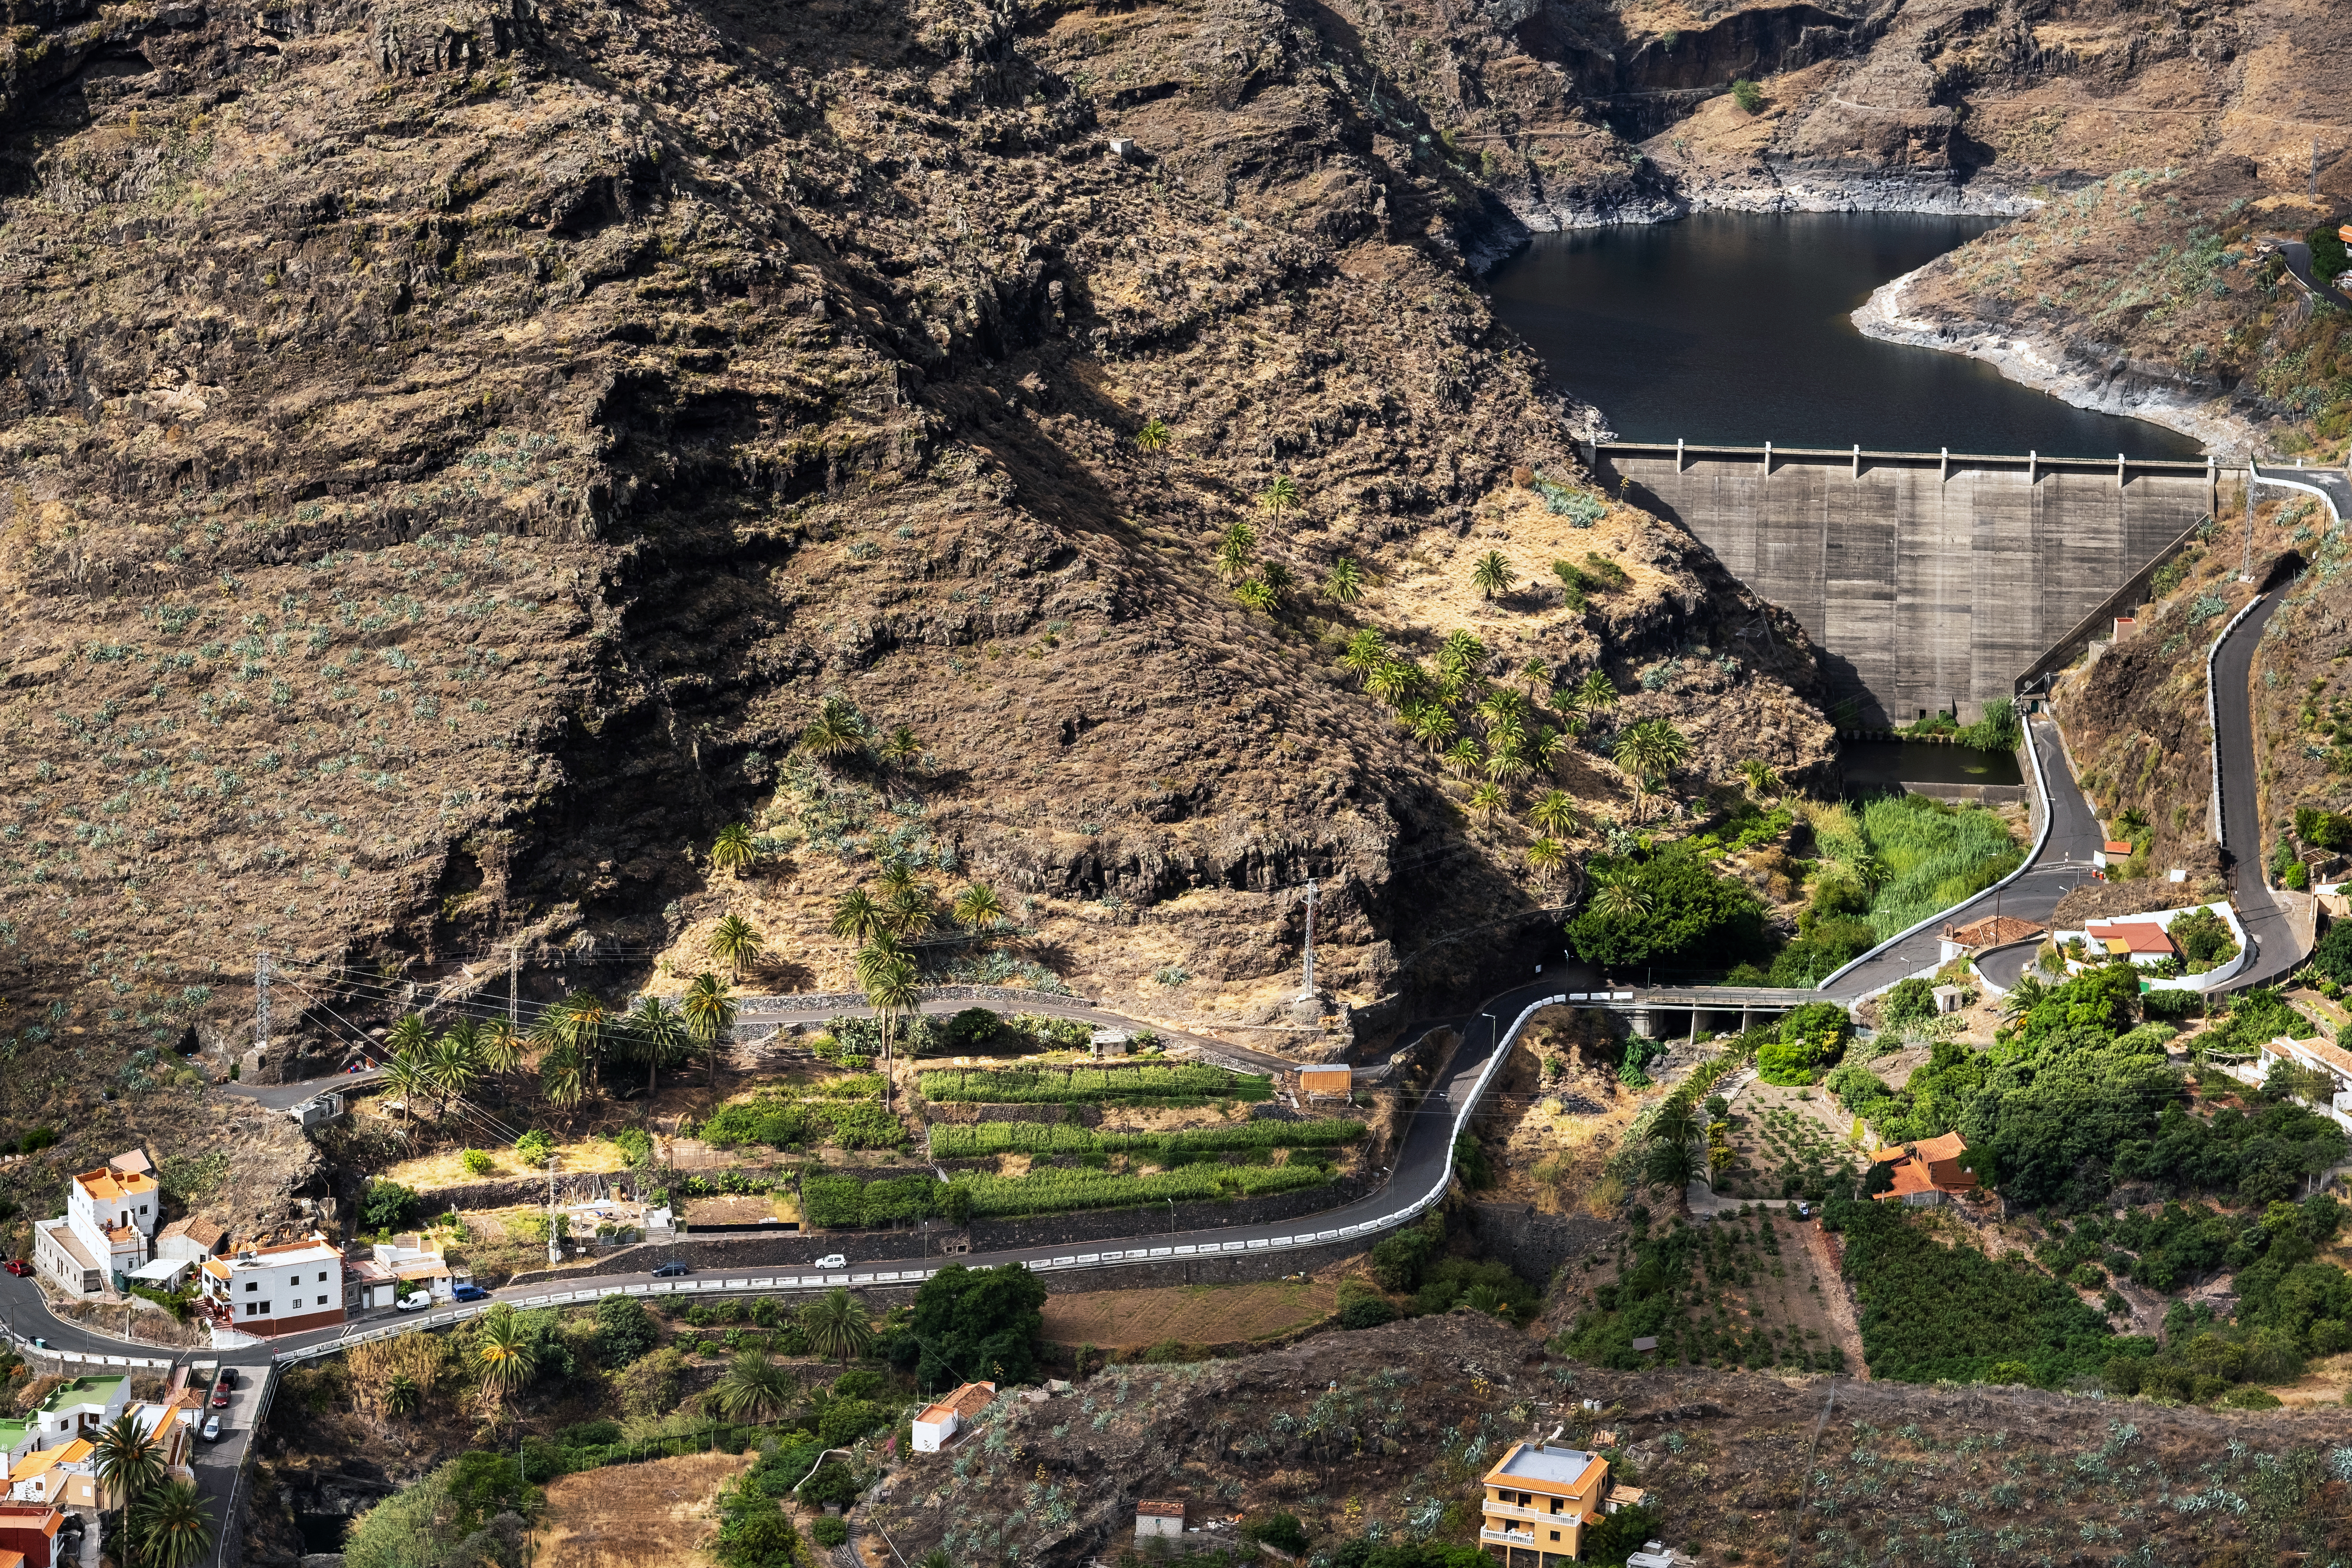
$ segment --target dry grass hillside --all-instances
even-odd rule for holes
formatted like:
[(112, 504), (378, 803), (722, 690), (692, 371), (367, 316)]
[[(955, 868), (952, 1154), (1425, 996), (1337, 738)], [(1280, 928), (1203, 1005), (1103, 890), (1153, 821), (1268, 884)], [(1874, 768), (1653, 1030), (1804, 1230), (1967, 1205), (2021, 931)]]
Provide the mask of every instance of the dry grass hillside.
[[(1646, 666), (1706, 647), (1639, 701), (1700, 738), (1687, 787), (1751, 753), (1795, 774), (1824, 755), (1805, 650), (1754, 632), (1760, 608), (1685, 536), (1617, 510), (1571, 544), (1619, 549), (1630, 579), (1579, 622), (1534, 595), (1471, 603), (1466, 563), (1493, 541), (1535, 574), (1560, 531), (1513, 470), (1575, 484), (1572, 416), (1469, 285), (1459, 252), (1505, 222), (1466, 168), (1356, 108), (1345, 81), (1386, 81), (1377, 52), (1330, 10), (1241, 0), (1018, 16), (957, 3), (789, 11), (721, 4), (433, 12), (392, 4), (191, 18), (65, 8), (9, 41), (0, 160), (0, 972), (13, 1049), (89, 1031), (56, 1072), (88, 1080), (139, 1048), (236, 1037), (256, 946), (291, 963), (278, 1017), (335, 994), (311, 964), (355, 961), (371, 989), (352, 1023), (490, 943), (592, 934), (635, 967), (720, 909), (751, 898), (787, 985), (835, 978), (818, 915), (882, 853), (920, 853), (943, 885), (979, 876), (1034, 904), (1024, 957), (1078, 990), (1126, 994), (1162, 966), (1269, 986), (1295, 955), (1298, 881), (1319, 876), (1331, 988), (1363, 1003), (1467, 979), (1486, 944), (1462, 944), (1406, 976), (1394, 942), (1536, 907), (1510, 814), (1475, 830), (1434, 766), (1336, 664), (1336, 640), (1368, 625), (1415, 657), (1465, 622), (1488, 639), (1495, 679), (1537, 655), (1570, 681), (1599, 665), (1631, 689)], [(920, 742), (912, 766), (812, 765), (797, 738), (827, 695)], [(1244, 608), (1213, 567), (1213, 541), (1244, 517), (1300, 587), (1274, 613)], [(711, 885), (702, 850), (730, 820), (756, 820), (779, 844), (752, 883)], [(1625, 784), (1588, 756), (1561, 773), (1592, 814), (1622, 813)], [(1352, 610), (1309, 592), (1341, 555), (1370, 579)], [(1281, 476), (1299, 500), (1268, 516), (1251, 500)], [(622, 985), (627, 974), (573, 967), (564, 983)]]

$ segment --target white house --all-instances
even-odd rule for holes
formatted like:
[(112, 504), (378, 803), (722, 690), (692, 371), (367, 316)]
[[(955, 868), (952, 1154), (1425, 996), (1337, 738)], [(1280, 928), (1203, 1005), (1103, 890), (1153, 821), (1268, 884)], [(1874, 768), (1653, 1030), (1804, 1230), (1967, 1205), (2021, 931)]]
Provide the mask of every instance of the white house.
[(67, 1184), (67, 1214), (35, 1225), (34, 1262), (42, 1274), (73, 1296), (86, 1297), (110, 1292), (116, 1274), (126, 1275), (149, 1261), (151, 1242), (160, 1219), (161, 1189), (142, 1152), (135, 1150), (114, 1157), (106, 1166), (74, 1174)]
[(93, 1445), (88, 1438), (78, 1438), (68, 1444), (34, 1452), (10, 1470), (8, 1497), (11, 1502), (98, 1508)]
[(344, 1270), (342, 1253), (315, 1232), (303, 1241), (262, 1247), (247, 1247), (230, 1256), (205, 1260), (200, 1277), (204, 1300), (212, 1317), (219, 1325), (243, 1333), (269, 1336), (305, 1331), (345, 1321)]
[(1138, 1540), (1159, 1536), (1180, 1537), (1184, 1533), (1185, 1506), (1181, 1501), (1145, 1500), (1137, 1503), (1135, 1534)]
[(2326, 1074), (2333, 1092), (2313, 1098), (2314, 1107), (2352, 1131), (2352, 1051), (2321, 1039), (2299, 1040), (2280, 1037), (2260, 1045), (2252, 1073), (2257, 1081), (2266, 1079), (2273, 1064), (2282, 1062)]
[(36, 1427), (35, 1446), (44, 1449), (61, 1446), (83, 1436), (92, 1435), (121, 1415), (129, 1397), (129, 1378), (125, 1375), (79, 1378), (59, 1385), (27, 1415)]
[(964, 1384), (946, 1398), (923, 1409), (912, 1423), (912, 1442), (917, 1452), (937, 1453), (995, 1397), (996, 1384), (985, 1382)]
[(198, 1263), (219, 1253), (226, 1234), (223, 1226), (215, 1222), (191, 1215), (168, 1225), (158, 1234), (154, 1248), (157, 1257)]

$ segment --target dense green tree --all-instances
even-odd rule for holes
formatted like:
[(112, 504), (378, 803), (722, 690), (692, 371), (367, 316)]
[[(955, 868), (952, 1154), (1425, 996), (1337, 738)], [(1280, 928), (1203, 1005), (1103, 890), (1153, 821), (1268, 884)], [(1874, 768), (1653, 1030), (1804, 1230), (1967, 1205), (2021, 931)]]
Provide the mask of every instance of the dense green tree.
[(595, 1355), (600, 1363), (610, 1370), (625, 1366), (653, 1350), (658, 1342), (659, 1328), (641, 1301), (625, 1296), (607, 1296), (599, 1301), (595, 1311)]
[(1047, 1296), (1043, 1281), (1018, 1263), (978, 1270), (953, 1264), (943, 1268), (919, 1289), (909, 1321), (890, 1343), (891, 1359), (914, 1369), (919, 1385), (931, 1389), (961, 1381), (1028, 1382), (1034, 1376), (1036, 1342), (1043, 1331), (1042, 1307)]
[(1643, 858), (1598, 858), (1591, 864), (1597, 888), (1612, 876), (1627, 879), (1639, 907), (1610, 906), (1599, 896), (1566, 927), (1570, 944), (1585, 961), (1606, 964), (1652, 963), (1720, 969), (1766, 951), (1766, 932), (1762, 907), (1745, 885), (1716, 875), (1700, 857), (1671, 847)]

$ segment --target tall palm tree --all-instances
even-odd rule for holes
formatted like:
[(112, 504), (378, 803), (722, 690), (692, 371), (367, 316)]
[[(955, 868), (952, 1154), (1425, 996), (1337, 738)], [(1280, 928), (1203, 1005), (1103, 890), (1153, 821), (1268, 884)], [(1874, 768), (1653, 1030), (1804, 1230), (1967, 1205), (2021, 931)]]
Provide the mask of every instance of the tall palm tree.
[(1634, 784), (1636, 818), (1643, 817), (1645, 797), (1651, 785), (1667, 776), (1689, 756), (1689, 740), (1664, 718), (1652, 718), (1630, 725), (1619, 737), (1612, 755), (1619, 767), (1626, 773)]
[(1614, 919), (1636, 918), (1649, 912), (1649, 900), (1637, 878), (1629, 870), (1618, 868), (1596, 874), (1592, 881), (1591, 908), (1605, 917)]
[(554, 1008), (556, 1033), (560, 1042), (576, 1053), (587, 1071), (592, 1087), (600, 1080), (605, 1033), (615, 1019), (614, 1008), (593, 994), (582, 992), (569, 994)]
[(1615, 706), (1619, 700), (1619, 694), (1613, 683), (1603, 670), (1597, 667), (1590, 671), (1577, 689), (1577, 693), (1586, 711), (1604, 711)]
[(446, 1119), (451, 1100), (461, 1097), (471, 1086), (477, 1071), (475, 1055), (468, 1043), (452, 1032), (435, 1041), (425, 1054), (422, 1062), (425, 1077), (439, 1099), (439, 1117)]
[(713, 1390), (719, 1410), (731, 1420), (757, 1423), (781, 1415), (799, 1398), (799, 1384), (785, 1366), (771, 1363), (764, 1352), (746, 1350), (732, 1359), (727, 1373)]
[(1465, 736), (1444, 754), (1444, 763), (1447, 771), (1460, 776), (1466, 776), (1481, 768), (1485, 759), (1484, 750), (1475, 740)]
[(146, 1493), (131, 1524), (144, 1568), (195, 1568), (213, 1548), (211, 1520), (197, 1489), (187, 1481), (173, 1480)]
[(163, 1451), (132, 1414), (128, 1411), (102, 1428), (91, 1444), (98, 1481), (110, 1497), (118, 1518), (118, 1532), (144, 1494), (165, 1479)]
[(1557, 772), (1561, 761), (1574, 750), (1574, 737), (1561, 730), (1547, 726), (1538, 730), (1531, 747), (1535, 761), (1548, 772)]
[(873, 976), (893, 963), (909, 957), (904, 946), (892, 932), (886, 929), (876, 933), (872, 939), (858, 951), (854, 961), (855, 972), (861, 989), (868, 985)]
[(1471, 792), (1467, 801), (1470, 808), (1479, 814), (1484, 823), (1490, 826), (1496, 814), (1505, 803), (1507, 797), (1501, 786), (1492, 782), (1476, 785)]
[(1224, 531), (1220, 539), (1215, 555), (1216, 569), (1227, 581), (1236, 583), (1250, 576), (1256, 559), (1256, 533), (1246, 521), (1236, 520)]
[(873, 1342), (873, 1330), (865, 1309), (847, 1289), (837, 1288), (802, 1310), (802, 1327), (816, 1354), (843, 1363), (864, 1353)]
[[(896, 1019), (919, 1011), (920, 999), (919, 970), (911, 957), (900, 952), (879, 963), (860, 977), (868, 1001), (884, 1021), (884, 1061), (890, 1061), (893, 1027)], [(888, 1080), (886, 1075), (885, 1087), (887, 1094)]]
[(882, 927), (882, 910), (872, 897), (861, 887), (845, 892), (835, 900), (831, 917), (829, 929), (834, 936), (863, 942)]
[(854, 708), (837, 695), (824, 698), (817, 714), (803, 732), (803, 744), (815, 756), (828, 759), (845, 755), (862, 749), (866, 737), (864, 723)]
[(893, 727), (881, 747), (881, 755), (886, 763), (901, 768), (908, 766), (922, 753), (921, 742), (910, 726), (901, 724)]
[(748, 825), (741, 823), (731, 823), (721, 828), (714, 840), (710, 857), (713, 865), (719, 868), (739, 872), (755, 863), (758, 857), (754, 837)]
[(394, 1022), (387, 1035), (386, 1048), (393, 1053), (419, 1050), (430, 1040), (430, 1032), (421, 1015), (412, 1012), (402, 1016)]
[(500, 1302), (485, 1314), (478, 1324), (474, 1357), (479, 1380), (496, 1396), (509, 1394), (527, 1384), (536, 1370), (536, 1351), (520, 1318), (509, 1304)]
[(387, 1058), (383, 1069), (383, 1082), (400, 1100), (404, 1112), (403, 1130), (404, 1140), (413, 1140), (413, 1130), (419, 1112), (419, 1102), (431, 1092), (429, 1075), (421, 1051), (413, 1049), (395, 1053)]
[(1336, 559), (1326, 577), (1322, 590), (1326, 596), (1340, 605), (1352, 605), (1360, 599), (1364, 591), (1365, 576), (1358, 563), (1350, 557), (1341, 556)]
[(723, 918), (713, 930), (708, 941), (708, 950), (711, 956), (726, 963), (739, 978), (745, 970), (756, 964), (763, 946), (763, 940), (758, 931), (739, 916), (730, 914)]
[(1557, 839), (1546, 837), (1535, 839), (1525, 851), (1528, 863), (1544, 887), (1549, 889), (1568, 858), (1566, 847)]
[(657, 1089), (658, 1072), (665, 1064), (677, 1060), (688, 1046), (689, 1032), (685, 1016), (663, 998), (647, 996), (625, 1017), (634, 1053), (648, 1069), (646, 1102), (640, 1122), (648, 1117)]
[(1160, 453), (1169, 445), (1171, 437), (1170, 427), (1159, 417), (1155, 416), (1147, 420), (1138, 430), (1133, 438), (1139, 450), (1148, 455)]
[(1652, 1121), (1646, 1134), (1650, 1141), (1688, 1144), (1698, 1140), (1704, 1129), (1689, 1100), (1676, 1096), (1664, 1103)]
[(1675, 1193), (1678, 1203), (1686, 1199), (1688, 1186), (1704, 1172), (1705, 1164), (1688, 1142), (1656, 1142), (1650, 1144), (1641, 1168), (1644, 1185)]
[(1571, 796), (1557, 788), (1547, 791), (1533, 803), (1528, 812), (1528, 822), (1548, 835), (1564, 836), (1576, 826), (1580, 816)]
[(477, 1045), (478, 1057), (483, 1071), (502, 1076), (512, 1072), (520, 1064), (522, 1054), (521, 1040), (513, 1026), (505, 1018), (492, 1018), (482, 1025)]
[(1339, 657), (1339, 664), (1367, 682), (1371, 674), (1391, 659), (1391, 656), (1385, 640), (1378, 631), (1367, 627), (1359, 630), (1348, 639)]
[(938, 910), (935, 898), (929, 888), (911, 881), (890, 891), (882, 907), (882, 923), (892, 935), (904, 939), (917, 938), (932, 930), (938, 921)]
[(1503, 785), (1513, 783), (1529, 770), (1522, 752), (1518, 749), (1517, 737), (1511, 735), (1492, 737), (1483, 769), (1489, 782)]
[(1294, 479), (1286, 474), (1273, 479), (1255, 497), (1256, 505), (1267, 514), (1274, 524), (1279, 526), (1282, 514), (1286, 510), (1297, 510), (1302, 503), (1300, 491)]
[(1499, 727), (1517, 728), (1523, 725), (1528, 704), (1516, 690), (1507, 688), (1496, 688), (1476, 705), (1475, 711), (1490, 733)]
[(568, 1108), (578, 1104), (586, 1095), (589, 1083), (588, 1068), (583, 1055), (576, 1047), (559, 1042), (550, 1046), (541, 1058), (540, 1067), (542, 1091), (550, 1102), (559, 1107)]
[(956, 895), (951, 907), (951, 914), (956, 922), (968, 930), (974, 931), (992, 925), (1007, 918), (1007, 910), (991, 884), (975, 881), (970, 883)]
[(1490, 550), (1474, 564), (1471, 580), (1474, 586), (1478, 588), (1485, 598), (1491, 600), (1497, 592), (1507, 591), (1516, 580), (1516, 573), (1505, 556), (1498, 551)]
[(1530, 658), (1522, 665), (1517, 677), (1528, 685), (1530, 700), (1539, 698), (1541, 690), (1549, 685), (1550, 674), (1549, 666), (1539, 658)]
[(2001, 998), (2000, 1008), (2004, 1013), (2020, 1017), (2029, 1012), (2048, 995), (2049, 988), (2036, 976), (2029, 972), (2021, 975), (2020, 979)]
[(720, 1041), (730, 1037), (739, 1008), (726, 983), (713, 973), (706, 973), (696, 975), (681, 996), (681, 1009), (690, 1032), (706, 1046), (710, 1058), (710, 1083), (715, 1088)]

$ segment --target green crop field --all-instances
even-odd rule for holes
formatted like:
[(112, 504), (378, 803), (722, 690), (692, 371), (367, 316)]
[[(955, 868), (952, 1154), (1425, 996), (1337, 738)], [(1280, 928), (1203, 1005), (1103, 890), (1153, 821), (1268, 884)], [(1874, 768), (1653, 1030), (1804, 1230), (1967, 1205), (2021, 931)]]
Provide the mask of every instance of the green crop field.
[(934, 1069), (919, 1074), (921, 1094), (934, 1102), (1057, 1103), (1121, 1100), (1196, 1103), (1213, 1100), (1265, 1100), (1273, 1098), (1272, 1079), (1200, 1065), (1145, 1066), (1101, 1068)]
[(866, 1228), (942, 1215), (957, 1220), (969, 1217), (1005, 1218), (1180, 1201), (1212, 1201), (1299, 1190), (1328, 1181), (1329, 1170), (1316, 1164), (1261, 1165), (1195, 1164), (1149, 1175), (1122, 1174), (1096, 1169), (1045, 1169), (1023, 1176), (962, 1175), (946, 1183), (928, 1174), (863, 1183), (851, 1176), (812, 1176), (803, 1182), (803, 1207), (805, 1223), (820, 1228)]
[(992, 1122), (971, 1125), (933, 1125), (929, 1151), (937, 1158), (974, 1158), (1003, 1153), (1077, 1154), (1133, 1151), (1166, 1152), (1332, 1147), (1353, 1142), (1365, 1135), (1364, 1124), (1341, 1119), (1291, 1122), (1255, 1121), (1213, 1127), (1163, 1131), (1103, 1132), (1075, 1125), (1026, 1122)]

